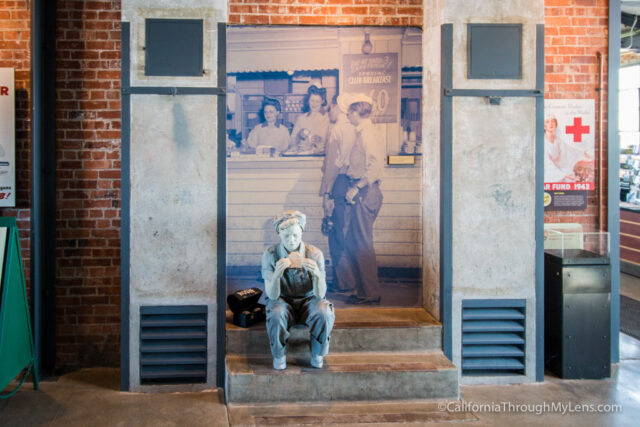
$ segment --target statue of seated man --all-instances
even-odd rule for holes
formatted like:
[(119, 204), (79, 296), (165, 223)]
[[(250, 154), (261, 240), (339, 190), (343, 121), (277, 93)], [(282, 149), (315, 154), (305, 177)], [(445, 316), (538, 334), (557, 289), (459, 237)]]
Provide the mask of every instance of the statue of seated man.
[(262, 259), (262, 276), (264, 280), (267, 298), (266, 309), (266, 326), (273, 358), (273, 369), (281, 370), (286, 368), (286, 352), (290, 328), (295, 324), (306, 324), (310, 330), (311, 367), (322, 368), (324, 356), (328, 353), (330, 337), (335, 318), (333, 304), (325, 299), (326, 289), (324, 259), (322, 252), (314, 246), (303, 242), (302, 236), (306, 223), (306, 216), (299, 211), (288, 210), (274, 219), (275, 230), (279, 235), (281, 242), (266, 249)]

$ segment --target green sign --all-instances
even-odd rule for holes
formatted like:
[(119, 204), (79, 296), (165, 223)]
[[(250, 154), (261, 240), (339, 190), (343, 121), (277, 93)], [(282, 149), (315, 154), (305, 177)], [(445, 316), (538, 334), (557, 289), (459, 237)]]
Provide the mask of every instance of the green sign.
[(13, 394), (22, 384), (30, 371), (33, 371), (34, 388), (38, 389), (38, 380), (26, 289), (24, 272), (18, 232), (15, 218), (0, 218), (0, 340), (0, 391), (4, 389), (11, 381), (24, 371), (24, 375), (18, 387), (11, 394), (0, 397), (7, 397)]

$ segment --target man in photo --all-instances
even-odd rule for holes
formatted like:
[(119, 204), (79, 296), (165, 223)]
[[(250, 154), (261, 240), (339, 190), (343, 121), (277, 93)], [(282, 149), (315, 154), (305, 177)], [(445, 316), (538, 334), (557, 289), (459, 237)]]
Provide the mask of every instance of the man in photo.
[(348, 99), (348, 119), (356, 128), (356, 139), (350, 154), (346, 174), (349, 179), (348, 188), (345, 194), (346, 203), (352, 205), (343, 254), (338, 265), (338, 276), (341, 286), (355, 293), (344, 301), (349, 304), (380, 304), (380, 291), (378, 281), (378, 271), (373, 239), (373, 226), (382, 205), (383, 197), (380, 188), (386, 154), (386, 148), (383, 140), (370, 119), (373, 107), (373, 100), (365, 94), (355, 94)]
[(350, 295), (349, 290), (341, 286), (337, 271), (337, 267), (343, 254), (347, 229), (350, 219), (351, 204), (346, 203), (346, 193), (349, 187), (350, 180), (346, 175), (349, 163), (349, 159), (356, 137), (356, 128), (347, 118), (346, 113), (349, 107), (349, 94), (339, 96), (335, 95), (330, 106), (329, 114), (332, 125), (329, 133), (322, 170), (323, 174), (319, 194), (322, 198), (324, 215), (323, 226), (323, 231), (328, 237), (329, 248), (332, 264), (334, 268), (330, 291)]

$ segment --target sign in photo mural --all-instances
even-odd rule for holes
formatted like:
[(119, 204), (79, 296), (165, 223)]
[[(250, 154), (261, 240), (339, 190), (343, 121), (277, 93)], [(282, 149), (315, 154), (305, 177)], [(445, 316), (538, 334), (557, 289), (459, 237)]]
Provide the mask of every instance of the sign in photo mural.
[(587, 206), (587, 192), (595, 189), (595, 100), (557, 99), (545, 100), (544, 142), (545, 210), (584, 210)]
[[(254, 287), (264, 290), (265, 266), (261, 264), (265, 251), (280, 241), (273, 219), (289, 209), (304, 213), (304, 243), (312, 245), (323, 253), (328, 299), (339, 307), (368, 305), (409, 307), (421, 305), (422, 273), (422, 31), (416, 28), (301, 27), (257, 27), (237, 26), (227, 30), (227, 162), (228, 178), (227, 255), (227, 294)], [(388, 156), (410, 159), (403, 166), (389, 165)], [(283, 250), (275, 254), (280, 258), (293, 257)]]
[(353, 93), (364, 93), (370, 96), (374, 102), (373, 112), (371, 119), (374, 123), (395, 123), (398, 119), (397, 109), (398, 105), (398, 53), (380, 53), (378, 54), (347, 54), (343, 56), (342, 67), (341, 71), (343, 76), (342, 80), (344, 90)]

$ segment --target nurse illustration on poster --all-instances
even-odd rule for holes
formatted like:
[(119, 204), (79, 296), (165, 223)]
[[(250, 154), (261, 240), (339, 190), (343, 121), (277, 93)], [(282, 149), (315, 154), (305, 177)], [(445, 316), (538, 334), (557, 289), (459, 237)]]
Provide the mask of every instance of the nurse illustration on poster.
[(584, 168), (584, 163), (593, 163), (593, 155), (587, 151), (572, 146), (568, 143), (559, 135), (558, 128), (558, 119), (554, 116), (550, 115), (545, 118), (544, 127), (545, 155), (544, 169), (546, 182), (583, 182), (589, 179), (588, 168)]

